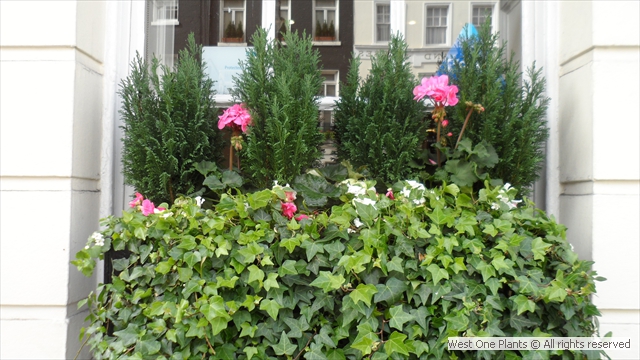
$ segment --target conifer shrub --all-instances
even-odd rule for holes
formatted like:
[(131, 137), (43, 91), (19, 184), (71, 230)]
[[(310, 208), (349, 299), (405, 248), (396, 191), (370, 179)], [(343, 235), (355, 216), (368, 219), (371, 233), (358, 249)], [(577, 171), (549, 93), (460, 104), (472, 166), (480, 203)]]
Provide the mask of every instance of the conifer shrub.
[(388, 183), (411, 177), (416, 174), (416, 169), (410, 165), (417, 155), (420, 146), (426, 137), (423, 105), (413, 100), (413, 89), (416, 82), (409, 65), (407, 53), (407, 43), (399, 36), (392, 36), (388, 50), (379, 51), (371, 60), (372, 67), (369, 74), (364, 81), (360, 80), (358, 73), (359, 59), (352, 59), (346, 83), (341, 88), (341, 100), (336, 104), (335, 115), (335, 126), (338, 154), (341, 159), (351, 161), (354, 166), (365, 166), (373, 177)]
[[(223, 194), (218, 203), (180, 197), (168, 210), (146, 212), (137, 204), (121, 216), (102, 220), (103, 231), (94, 233), (73, 262), (86, 276), (93, 272), (96, 260), (109, 250), (130, 250), (130, 256), (113, 261), (112, 282), (101, 286), (78, 305), (89, 307), (88, 326), (81, 332), (96, 359), (138, 358), (221, 359), (484, 359), (572, 359), (597, 358), (598, 353), (566, 350), (523, 351), (517, 350), (449, 351), (448, 337), (498, 336), (511, 337), (590, 337), (598, 331), (594, 322), (599, 313), (591, 299), (598, 279), (589, 262), (580, 261), (565, 238), (565, 229), (528, 201), (513, 200), (517, 190), (507, 185), (495, 187), (488, 185), (476, 193), (449, 183), (430, 189), (415, 181), (398, 181), (387, 194), (376, 194), (374, 181), (349, 178), (330, 185), (331, 206), (304, 209), (305, 192), (322, 192), (327, 179), (318, 176), (318, 181), (307, 181), (297, 194), (290, 188), (278, 186), (251, 193)], [(328, 175), (341, 178), (346, 171), (333, 170)]]
[(233, 92), (234, 97), (242, 101), (251, 112), (252, 124), (246, 136), (246, 145), (240, 153), (242, 172), (246, 179), (257, 187), (264, 187), (276, 180), (282, 183), (291, 182), (295, 177), (316, 164), (321, 155), (319, 148), (324, 139), (319, 130), (317, 94), (322, 84), (322, 79), (319, 66), (319, 52), (312, 48), (312, 40), (304, 32), (301, 36), (296, 32), (286, 32), (282, 35), (287, 46), (282, 46), (274, 40), (268, 41), (264, 30), (260, 29), (251, 37), (254, 47), (253, 51), (247, 53), (247, 59), (240, 64), (242, 71), (234, 80), (236, 86)]
[(492, 34), (489, 21), (479, 29), (478, 37), (467, 37), (461, 43), (462, 61), (455, 61), (453, 66), (445, 69), (452, 83), (458, 85), (460, 101), (453, 111), (448, 110), (451, 130), (455, 134), (459, 133), (468, 111), (467, 102), (484, 106), (484, 112), (474, 112), (470, 118), (464, 134), (474, 145), (484, 141), (492, 145), (500, 161), (488, 172), (491, 178), (499, 179), (512, 184), (525, 193), (537, 178), (544, 160), (544, 148), (548, 133), (546, 125), (545, 114), (549, 99), (544, 95), (545, 81), (541, 74), (541, 70), (535, 68), (535, 64), (527, 70), (527, 76), (523, 78), (518, 63), (505, 55), (505, 44), (499, 44), (499, 34)]
[(213, 98), (215, 93), (212, 80), (208, 78), (204, 71), (205, 64), (201, 62), (202, 47), (196, 44), (192, 33), (188, 39), (187, 47), (180, 51), (174, 70), (160, 64), (156, 57), (149, 64), (138, 55), (132, 63), (131, 75), (122, 81), (119, 93), (122, 99), (123, 136), (123, 170), (125, 182), (157, 203), (172, 203), (180, 194), (187, 195), (201, 188), (204, 176), (195, 169), (195, 164), (205, 160), (218, 162), (224, 145), (216, 126), (217, 112)]

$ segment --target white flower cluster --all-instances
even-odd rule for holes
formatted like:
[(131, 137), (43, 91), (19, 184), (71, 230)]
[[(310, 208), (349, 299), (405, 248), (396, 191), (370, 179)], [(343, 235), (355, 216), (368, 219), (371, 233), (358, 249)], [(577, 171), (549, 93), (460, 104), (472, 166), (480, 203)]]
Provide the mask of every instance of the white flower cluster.
[(400, 193), (400, 194), (406, 198), (410, 197), (412, 190), (418, 190), (418, 198), (412, 201), (415, 205), (419, 205), (424, 204), (426, 200), (424, 196), (426, 189), (424, 185), (414, 180), (407, 180), (406, 182), (408, 186), (404, 186)]
[(200, 196), (196, 196), (198, 197), (195, 197), (195, 200), (198, 207), (201, 207), (202, 205), (205, 201), (205, 199)]
[[(499, 191), (499, 193), (497, 197), (500, 202), (508, 206), (509, 210), (515, 209), (522, 200), (511, 200), (508, 193), (512, 188), (510, 183), (506, 183)], [(500, 203), (493, 203), (490, 207), (495, 210), (500, 210)]]
[[(101, 233), (97, 232), (95, 232), (90, 236), (90, 240), (91, 240), (94, 242), (95, 246), (104, 246), (104, 237)], [(86, 248), (84, 249), (89, 249), (89, 245), (88, 245), (84, 247)]]

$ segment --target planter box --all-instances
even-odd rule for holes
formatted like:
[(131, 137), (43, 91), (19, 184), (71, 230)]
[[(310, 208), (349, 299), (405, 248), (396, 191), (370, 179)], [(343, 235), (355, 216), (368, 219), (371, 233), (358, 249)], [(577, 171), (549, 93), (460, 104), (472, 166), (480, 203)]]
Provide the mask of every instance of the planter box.
[(314, 41), (335, 41), (336, 39), (336, 37), (334, 36), (316, 36), (315, 38), (314, 36)]
[(221, 41), (221, 42), (226, 43), (244, 43), (243, 38), (229, 38), (223, 37)]

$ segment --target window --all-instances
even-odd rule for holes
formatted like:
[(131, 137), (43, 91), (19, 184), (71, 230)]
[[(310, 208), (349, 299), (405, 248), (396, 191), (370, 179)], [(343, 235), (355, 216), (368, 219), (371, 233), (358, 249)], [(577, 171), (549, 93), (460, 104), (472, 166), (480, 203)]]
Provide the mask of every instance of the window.
[(152, 10), (152, 25), (178, 25), (178, 0), (154, 0)]
[(449, 5), (438, 5), (436, 6), (427, 6), (426, 13), (426, 45), (443, 44), (447, 44), (448, 22)]
[(390, 39), (391, 30), (390, 19), (390, 4), (386, 4), (378, 3), (376, 6), (376, 42), (388, 42)]
[(322, 86), (319, 92), (319, 96), (325, 97), (327, 96), (331, 96), (335, 97), (338, 96), (338, 79), (339, 81), (338, 71), (328, 70), (323, 70), (322, 75), (324, 79)]
[(338, 18), (337, 14), (338, 4), (338, 0), (315, 0), (314, 5), (314, 32), (316, 41), (335, 41), (338, 37)]
[(280, 34), (289, 30), (288, 26), (291, 19), (290, 10), (290, 0), (277, 0), (276, 3), (276, 21), (275, 21), (278, 38), (282, 39)]
[(222, 16), (221, 27), (221, 42), (235, 42), (239, 43), (244, 42), (244, 34), (245, 30), (244, 26), (245, 4), (245, 0), (221, 0), (221, 12)]
[[(482, 5), (472, 5), (472, 24), (477, 28), (481, 27), (485, 22), (493, 17), (494, 6), (489, 4)], [(493, 31), (493, 26), (491, 26), (491, 31)]]

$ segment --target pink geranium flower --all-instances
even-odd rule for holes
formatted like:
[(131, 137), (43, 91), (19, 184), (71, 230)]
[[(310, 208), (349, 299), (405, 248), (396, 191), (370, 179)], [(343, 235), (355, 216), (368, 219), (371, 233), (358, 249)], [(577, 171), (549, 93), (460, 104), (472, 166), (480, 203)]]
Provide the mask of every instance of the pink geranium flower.
[(395, 198), (393, 192), (391, 188), (388, 188), (387, 191), (387, 193), (385, 194), (389, 199), (394, 200), (395, 200)]
[(304, 214), (302, 214), (298, 215), (295, 219), (298, 221), (300, 221), (305, 219), (309, 219), (309, 216), (308, 216)]
[(444, 127), (448, 126), (449, 122), (449, 121), (445, 119), (445, 120), (442, 121), (442, 126)]
[(295, 204), (291, 202), (281, 202), (282, 210), (283, 215), (287, 217), (288, 219), (292, 219), (294, 215), (297, 210), (297, 208)]
[(146, 216), (150, 215), (150, 214), (154, 213), (155, 209), (154, 203), (147, 199), (146, 199), (142, 201), (142, 214)]
[(293, 202), (296, 198), (296, 192), (294, 191), (285, 191), (286, 199), (287, 202)]
[(242, 132), (246, 132), (248, 126), (251, 125), (251, 118), (248, 110), (244, 108), (241, 104), (236, 104), (231, 107), (225, 110), (221, 116), (219, 116), (218, 128), (222, 129), (225, 127), (233, 127), (240, 128)]
[(133, 208), (139, 205), (140, 205), (144, 198), (143, 195), (138, 192), (136, 192), (136, 196), (129, 204), (131, 208)]
[(453, 85), (448, 85), (448, 75), (442, 75), (440, 76), (433, 76), (429, 78), (423, 78), (420, 85), (416, 86), (413, 91), (414, 95), (414, 100), (420, 100), (426, 96), (430, 97), (437, 105), (446, 106), (453, 106), (457, 104), (458, 100), (457, 96), (458, 90), (457, 86)]

